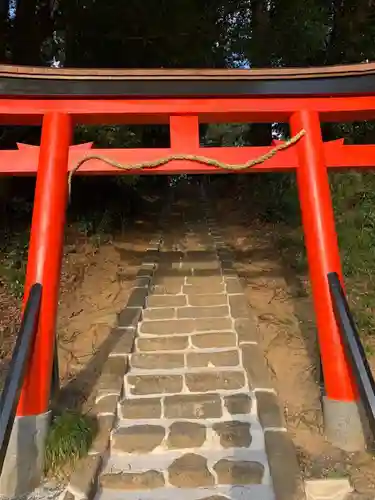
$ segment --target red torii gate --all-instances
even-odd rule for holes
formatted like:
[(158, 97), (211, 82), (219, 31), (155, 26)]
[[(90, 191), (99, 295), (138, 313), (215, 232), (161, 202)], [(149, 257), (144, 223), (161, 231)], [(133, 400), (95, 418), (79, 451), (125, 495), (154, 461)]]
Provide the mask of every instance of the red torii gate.
[[(43, 284), (43, 292), (38, 333), (17, 413), (18, 417), (44, 415), (48, 410), (67, 194), (67, 172), (89, 153), (91, 145), (71, 146), (73, 124), (170, 124), (170, 149), (112, 149), (94, 151), (118, 162), (131, 164), (175, 154), (203, 155), (228, 163), (244, 163), (269, 151), (270, 147), (227, 147), (199, 148), (199, 123), (240, 122), (289, 122), (292, 136), (304, 129), (306, 133), (297, 144), (245, 172), (296, 171), (298, 187), (314, 302), (326, 393), (324, 404), (327, 436), (338, 446), (358, 447), (359, 418), (357, 411), (358, 395), (333, 312), (327, 274), (334, 271), (342, 276), (327, 169), (360, 168), (375, 168), (375, 145), (355, 146), (344, 144), (342, 140), (324, 143), (321, 134), (321, 122), (371, 119), (375, 117), (375, 65), (365, 65), (301, 70), (166, 71), (60, 70), (36, 68), (0, 67), (0, 124), (42, 124), (41, 147), (20, 145), (17, 151), (0, 151), (0, 173), (4, 175), (37, 175), (25, 293), (26, 300), (31, 285), (36, 282)], [(173, 161), (155, 170), (137, 172), (144, 174), (218, 173), (222, 170), (187, 161)], [(85, 162), (77, 174), (86, 175), (127, 174), (98, 160)]]

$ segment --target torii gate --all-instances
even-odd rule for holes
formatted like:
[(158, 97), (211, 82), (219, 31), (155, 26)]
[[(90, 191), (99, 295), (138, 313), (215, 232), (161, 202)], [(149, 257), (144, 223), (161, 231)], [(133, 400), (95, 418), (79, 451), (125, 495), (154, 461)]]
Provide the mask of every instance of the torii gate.
[[(26, 300), (32, 283), (42, 283), (43, 291), (37, 337), (18, 408), (14, 431), (20, 440), (38, 430), (37, 451), (24, 449), (24, 458), (37, 467), (48, 422), (48, 407), (51, 379), (63, 238), (67, 197), (67, 172), (88, 154), (91, 145), (71, 146), (73, 124), (170, 124), (170, 149), (121, 149), (95, 150), (101, 154), (118, 162), (131, 164), (155, 159), (172, 154), (204, 155), (226, 163), (244, 163), (268, 152), (270, 147), (229, 147), (199, 148), (199, 123), (240, 122), (289, 122), (293, 136), (303, 129), (306, 133), (297, 143), (261, 165), (248, 169), (245, 173), (296, 171), (325, 384), (324, 410), (326, 435), (335, 445), (359, 448), (364, 444), (358, 409), (358, 392), (345, 353), (333, 310), (327, 276), (332, 271), (342, 276), (327, 169), (362, 168), (375, 168), (375, 145), (353, 146), (344, 144), (342, 140), (323, 143), (320, 122), (375, 119), (375, 64), (362, 64), (357, 66), (272, 70), (78, 70), (0, 66), (0, 123), (6, 125), (42, 125), (41, 147), (20, 145), (17, 151), (0, 151), (0, 175), (37, 175), (25, 293)], [(138, 173), (174, 174), (189, 173), (210, 174), (222, 171), (209, 166), (187, 161), (173, 161), (150, 172), (145, 170)], [(126, 174), (97, 159), (85, 163), (78, 173), (84, 175)], [(13, 459), (8, 460), (7, 470), (20, 468), (19, 451), (15, 450)]]

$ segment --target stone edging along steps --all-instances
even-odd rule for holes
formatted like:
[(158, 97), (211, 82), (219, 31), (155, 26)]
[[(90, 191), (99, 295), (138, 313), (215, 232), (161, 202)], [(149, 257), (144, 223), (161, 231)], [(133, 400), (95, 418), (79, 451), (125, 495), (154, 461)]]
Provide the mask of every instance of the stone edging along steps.
[(262, 351), (258, 344), (258, 332), (241, 284), (232, 264), (234, 258), (223, 242), (213, 217), (208, 215), (205, 220), (186, 222), (187, 251), (163, 252), (161, 234), (151, 242), (127, 306), (118, 316), (118, 342), (108, 359), (99, 382), (95, 411), (100, 428), (87, 457), (80, 460), (63, 495), (65, 500), (98, 498), (140, 500), (157, 499), (216, 500), (253, 498), (257, 500), (304, 500), (305, 494), (294, 447), (286, 430), (285, 421), (272, 385)]

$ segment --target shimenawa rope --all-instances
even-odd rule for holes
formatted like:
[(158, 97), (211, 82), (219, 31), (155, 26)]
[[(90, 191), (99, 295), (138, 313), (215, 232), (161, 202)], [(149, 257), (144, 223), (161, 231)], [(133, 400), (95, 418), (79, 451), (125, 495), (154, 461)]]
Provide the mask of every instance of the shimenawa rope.
[(71, 194), (71, 189), (72, 177), (83, 164), (91, 160), (99, 160), (109, 165), (122, 170), (132, 170), (136, 171), (144, 169), (153, 169), (161, 166), (173, 161), (188, 161), (195, 162), (219, 168), (223, 170), (240, 171), (253, 167), (270, 159), (279, 152), (288, 148), (299, 141), (307, 132), (303, 129), (288, 140), (277, 145), (264, 154), (243, 164), (234, 164), (224, 163), (214, 159), (203, 156), (188, 154), (174, 154), (151, 161), (147, 161), (135, 164), (124, 164), (98, 154), (89, 155), (81, 159), (70, 172), (68, 178), (69, 199)]

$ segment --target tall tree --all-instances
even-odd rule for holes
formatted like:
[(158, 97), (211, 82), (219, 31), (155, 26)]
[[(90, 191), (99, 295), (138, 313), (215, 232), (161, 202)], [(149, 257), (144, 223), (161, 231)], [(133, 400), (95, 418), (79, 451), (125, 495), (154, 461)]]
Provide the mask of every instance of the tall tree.
[(16, 4), (14, 24), (12, 31), (11, 46), (12, 62), (16, 64), (25, 65), (40, 65), (44, 63), (42, 57), (42, 47), (44, 42), (53, 35), (54, 24), (51, 9), (51, 3), (47, 0), (17, 0)]
[(375, 57), (375, 46), (374, 42), (375, 30), (375, 2), (372, 0), (332, 0), (331, 7), (331, 21), (332, 25), (330, 31), (326, 62), (330, 64), (362, 62)]
[(0, 0), (0, 62), (7, 62), (7, 41), (9, 30), (9, 0)]
[(220, 37), (220, 27), (217, 21), (219, 8), (223, 1), (216, 0), (182, 0), (172, 3), (165, 0), (150, 0), (146, 3), (135, 0), (112, 2), (98, 2), (94, 0), (86, 0), (82, 3), (66, 2), (62, 7), (62, 28), (66, 33), (66, 66), (107, 67), (141, 67), (145, 68), (158, 67), (209, 67), (218, 65), (215, 49), (215, 45)]

